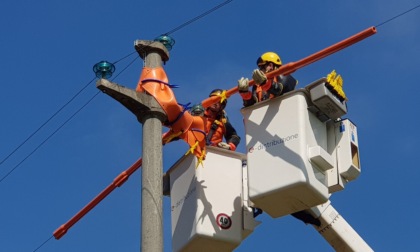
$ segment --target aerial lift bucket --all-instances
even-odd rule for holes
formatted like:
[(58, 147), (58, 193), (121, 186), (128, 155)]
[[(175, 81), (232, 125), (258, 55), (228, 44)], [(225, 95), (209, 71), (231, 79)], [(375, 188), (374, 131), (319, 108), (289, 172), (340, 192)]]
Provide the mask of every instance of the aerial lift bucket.
[[(347, 113), (346, 101), (341, 101), (326, 87), (326, 78), (322, 78), (302, 89), (293, 91), (276, 98), (258, 103), (253, 106), (244, 108), (241, 111), (244, 117), (246, 136), (246, 145), (248, 165), (248, 175), (249, 197), (254, 204), (273, 217), (279, 217), (316, 206), (326, 202), (329, 198), (328, 172), (337, 168), (336, 142), (327, 139), (334, 138), (334, 120)], [(333, 131), (332, 135), (328, 132)]]
[(237, 247), (243, 239), (247, 237), (258, 223), (253, 218), (252, 209), (248, 206), (247, 193), (243, 189), (243, 176), (246, 176), (246, 168), (243, 164), (246, 156), (240, 153), (209, 146), (204, 165), (196, 168), (198, 160), (192, 155), (182, 156), (168, 171), (170, 186), (172, 230), (172, 251), (231, 251)]

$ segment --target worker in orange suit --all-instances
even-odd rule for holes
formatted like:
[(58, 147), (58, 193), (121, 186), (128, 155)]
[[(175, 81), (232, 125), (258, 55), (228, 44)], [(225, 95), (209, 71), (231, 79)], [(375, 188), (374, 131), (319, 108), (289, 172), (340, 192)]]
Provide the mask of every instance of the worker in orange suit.
[[(237, 134), (235, 129), (230, 122), (224, 109), (225, 109), (227, 103), (227, 99), (221, 99), (221, 101), (213, 104), (206, 109), (204, 109), (200, 104), (194, 105), (191, 110), (191, 114), (194, 116), (202, 116), (206, 119), (206, 124), (205, 128), (207, 136), (207, 145), (216, 146), (225, 149), (235, 151), (237, 147), (240, 142), (240, 138)], [(222, 96), (223, 90), (219, 89), (215, 89), (210, 93), (209, 97), (216, 96)], [(223, 137), (227, 141), (225, 142), (223, 141)]]
[(238, 80), (238, 89), (241, 96), (243, 100), (243, 104), (245, 107), (250, 106), (258, 102), (266, 100), (283, 94), (294, 90), (297, 84), (297, 80), (290, 75), (285, 76), (281, 75), (271, 78), (267, 78), (266, 73), (268, 73), (279, 68), (283, 64), (280, 58), (275, 52), (266, 52), (260, 56), (257, 60), (257, 64), (258, 68), (253, 71), (252, 78), (254, 81), (254, 86), (252, 87), (252, 91), (249, 91), (249, 80), (243, 77)]

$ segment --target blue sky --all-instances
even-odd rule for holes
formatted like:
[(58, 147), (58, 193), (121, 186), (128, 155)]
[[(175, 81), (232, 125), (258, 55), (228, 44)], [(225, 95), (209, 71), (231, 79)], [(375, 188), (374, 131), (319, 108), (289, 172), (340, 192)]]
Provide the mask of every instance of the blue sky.
[[(420, 9), (417, 9), (379, 27), (377, 35), (293, 73), (301, 88), (335, 69), (344, 77), (344, 89), (349, 99), (347, 115), (358, 127), (362, 174), (343, 191), (332, 195), (331, 203), (375, 251), (418, 251), (418, 183), (420, 172), (417, 165), (420, 120), (416, 119), (420, 105), (419, 98)], [(221, 3), (221, 1), (80, 1), (44, 1), (3, 0), (0, 9), (0, 47), (2, 87), (1, 99), (0, 161), (7, 156), (63, 105), (95, 77), (91, 67), (100, 60), (116, 61), (133, 52), (135, 39), (151, 40)], [(0, 183), (0, 251), (17, 252), (34, 250), (52, 235), (55, 230), (69, 219), (141, 156), (141, 126), (130, 112), (106, 95), (97, 92), (94, 81), (52, 120), (0, 166), (0, 179), (16, 167), (14, 171)], [(284, 63), (296, 61), (365, 29), (379, 24), (418, 5), (418, 1), (403, 0), (395, 1), (366, 0), (348, 1), (282, 1), (274, 0), (258, 1), (236, 0), (213, 13), (173, 33), (176, 43), (165, 66), (170, 82), (182, 87), (174, 91), (178, 101), (195, 103), (204, 99), (213, 88), (233, 88), (240, 77), (250, 77), (258, 56), (265, 51), (278, 51)], [(122, 187), (117, 189), (59, 240), (51, 239), (38, 251), (140, 251), (140, 174), (138, 170)], [(289, 216), (273, 219), (265, 214), (258, 217), (262, 224), (235, 251), (309, 251), (333, 251), (326, 241), (312, 228)], [(229, 101), (227, 113), (243, 139), (237, 151), (245, 152), (245, 136), (240, 109), (242, 105), (238, 95), (233, 95)], [(135, 89), (143, 63), (138, 59), (113, 81)], [(179, 142), (164, 146), (164, 172), (186, 151), (186, 143)], [(164, 251), (171, 251), (170, 198), (164, 198)], [(93, 100), (32, 154), (35, 149), (93, 96)], [(135, 54), (116, 65), (118, 74), (135, 58)]]

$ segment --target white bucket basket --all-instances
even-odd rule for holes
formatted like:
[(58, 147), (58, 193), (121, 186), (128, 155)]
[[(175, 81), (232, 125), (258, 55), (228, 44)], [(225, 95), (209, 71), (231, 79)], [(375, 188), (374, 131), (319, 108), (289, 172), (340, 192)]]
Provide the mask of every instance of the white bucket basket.
[(252, 230), (246, 228), (253, 220), (252, 214), (248, 215), (244, 206), (243, 181), (243, 168), (242, 163), (245, 158), (244, 154), (209, 146), (203, 168), (200, 164), (196, 170), (197, 158), (192, 155), (185, 156), (178, 160), (168, 171), (170, 182), (172, 230), (172, 251), (231, 251), (238, 246), (241, 242)]
[[(327, 171), (336, 166), (336, 158), (332, 155), (332, 151), (328, 152), (327, 126), (325, 112), (321, 118), (322, 111), (312, 102), (308, 89), (300, 89), (276, 98), (262, 102), (250, 107), (244, 108), (241, 111), (244, 117), (248, 166), (249, 196), (253, 203), (273, 217), (279, 217), (310, 208), (326, 202), (329, 198)], [(325, 84), (322, 80), (311, 84), (311, 88)], [(326, 89), (325, 96), (333, 95)], [(340, 103), (340, 110), (346, 109)], [(319, 111), (318, 115), (310, 111)]]

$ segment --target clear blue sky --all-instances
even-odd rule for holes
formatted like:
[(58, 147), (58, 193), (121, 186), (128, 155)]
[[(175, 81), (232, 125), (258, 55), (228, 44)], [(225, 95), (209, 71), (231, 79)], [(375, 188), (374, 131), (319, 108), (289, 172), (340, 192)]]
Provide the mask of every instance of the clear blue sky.
[[(347, 115), (358, 127), (362, 174), (343, 191), (332, 196), (331, 203), (375, 251), (416, 251), (420, 250), (417, 212), (419, 192), (418, 149), (420, 121), (417, 117), (419, 107), (420, 8), (379, 27), (376, 35), (294, 73), (300, 88), (336, 69), (344, 77), (344, 90), (349, 98)], [(7, 156), (75, 94), (95, 77), (91, 67), (100, 60), (116, 61), (134, 51), (133, 43), (136, 39), (151, 40), (217, 5), (223, 1), (81, 1), (43, 1), (3, 0), (0, 9), (0, 48), (2, 88), (1, 97), (0, 160)], [(50, 237), (55, 229), (64, 223), (101, 191), (122, 171), (129, 167), (141, 154), (141, 126), (130, 112), (102, 92), (35, 152), (31, 152), (98, 91), (93, 81), (81, 94), (14, 154), (0, 166), (0, 178), (18, 166), (0, 185), (0, 251), (11, 252), (32, 251)], [(338, 1), (287, 1), (271, 0), (261, 1), (237, 0), (172, 34), (176, 41), (165, 68), (171, 83), (182, 86), (174, 91), (179, 103), (200, 102), (214, 88), (232, 88), (241, 76), (250, 77), (257, 57), (265, 51), (277, 51), (284, 63), (296, 61), (371, 26), (377, 25), (419, 4), (415, 0), (382, 1), (378, 0)], [(138, 170), (123, 187), (117, 189), (59, 240), (52, 239), (39, 250), (44, 252), (95, 251), (140, 251), (140, 174)], [(334, 251), (313, 228), (289, 216), (275, 219), (265, 214), (258, 217), (263, 223), (235, 251)], [(229, 100), (228, 115), (243, 138), (238, 150), (244, 153), (245, 145), (240, 98), (236, 95)], [(114, 81), (130, 88), (136, 87), (142, 65), (138, 58), (130, 67), (122, 72)], [(180, 142), (167, 145), (163, 151), (165, 172), (186, 150), (186, 143)], [(171, 251), (170, 198), (164, 198), (164, 251)], [(117, 64), (117, 73), (121, 72), (136, 55)]]

